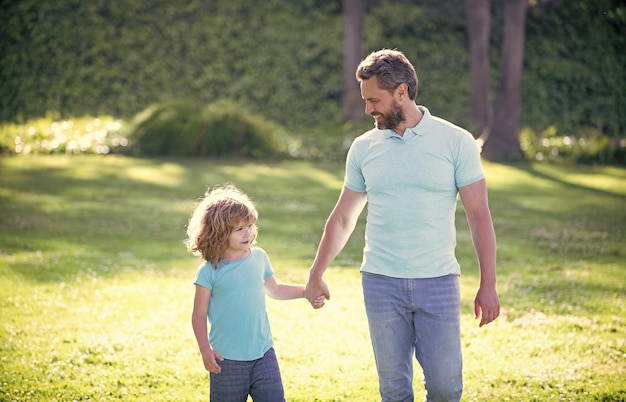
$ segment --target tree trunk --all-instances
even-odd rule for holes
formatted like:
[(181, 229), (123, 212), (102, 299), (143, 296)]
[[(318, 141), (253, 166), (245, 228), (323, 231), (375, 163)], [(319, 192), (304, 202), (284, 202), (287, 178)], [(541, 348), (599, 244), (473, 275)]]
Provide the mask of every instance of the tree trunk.
[(489, 77), (490, 73), (489, 52), (489, 41), (491, 17), (490, 14), (490, 0), (466, 0), (467, 30), (469, 39), (470, 61), (471, 95), (471, 105), (470, 118), (476, 129), (478, 134), (482, 135), (485, 130), (491, 125), (491, 112), (489, 96), (490, 82)]
[(366, 3), (365, 0), (342, 0), (342, 4), (344, 17), (344, 52), (343, 75), (343, 109), (345, 114), (350, 121), (359, 121), (364, 118), (363, 105), (360, 94), (360, 88), (355, 77), (355, 71), (362, 58), (363, 24)]
[(500, 83), (494, 107), (494, 118), (492, 126), (484, 142), (482, 154), (486, 159), (494, 161), (503, 161), (519, 159), (523, 157), (520, 147), (519, 137), (521, 108), (521, 81), (523, 62), (525, 31), (525, 23), (528, 0), (505, 0), (503, 44), (501, 67)]

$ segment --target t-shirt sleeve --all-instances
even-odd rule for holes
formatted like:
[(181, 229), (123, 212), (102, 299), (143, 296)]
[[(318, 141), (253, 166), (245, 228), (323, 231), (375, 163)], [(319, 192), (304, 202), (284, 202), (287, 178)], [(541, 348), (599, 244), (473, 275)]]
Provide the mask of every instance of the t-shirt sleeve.
[(194, 282), (195, 285), (199, 285), (208, 289), (212, 290), (213, 286), (213, 271), (212, 273), (213, 268), (210, 263), (205, 262), (199, 267), (196, 274), (196, 278)]
[(269, 257), (265, 251), (263, 251), (265, 264), (263, 278), (266, 279), (270, 277), (274, 274)]

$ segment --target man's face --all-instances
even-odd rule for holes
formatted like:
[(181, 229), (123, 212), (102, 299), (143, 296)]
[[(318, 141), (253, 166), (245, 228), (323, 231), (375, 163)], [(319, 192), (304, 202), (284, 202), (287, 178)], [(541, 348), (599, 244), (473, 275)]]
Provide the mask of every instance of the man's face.
[(365, 102), (365, 113), (372, 116), (375, 121), (376, 128), (381, 129), (393, 129), (397, 128), (399, 124), (406, 120), (403, 110), (394, 97), (394, 93), (379, 88), (377, 76), (374, 76), (369, 79), (361, 81), (361, 95)]

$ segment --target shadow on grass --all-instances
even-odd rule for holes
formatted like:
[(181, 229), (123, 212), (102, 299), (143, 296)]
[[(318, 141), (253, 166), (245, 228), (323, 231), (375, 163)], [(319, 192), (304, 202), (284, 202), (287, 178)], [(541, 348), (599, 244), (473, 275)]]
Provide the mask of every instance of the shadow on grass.
[[(570, 189), (580, 190), (601, 196), (615, 197), (624, 201), (626, 201), (626, 195), (617, 192), (609, 191), (585, 185), (581, 183), (574, 183), (570, 181), (567, 181), (555, 175), (548, 174), (537, 169), (536, 165), (526, 163), (528, 164), (523, 164), (515, 165), (516, 168), (529, 174), (538, 179), (540, 179), (555, 183)], [(571, 168), (576, 170), (576, 167)]]
[[(259, 210), (259, 245), (267, 249), (273, 259), (287, 259), (307, 270), (312, 261), (326, 220), (340, 192), (343, 178), (343, 163), (317, 164), (290, 161), (276, 162), (241, 160), (165, 159), (161, 160), (111, 157), (76, 157), (59, 164), (59, 158), (33, 158), (30, 162), (0, 161), (3, 171), (0, 181), (0, 261), (4, 271), (33, 282), (66, 281), (88, 272), (109, 277), (123, 272), (148, 270), (162, 272), (180, 268), (181, 261), (191, 267), (196, 262), (183, 246), (185, 226), (194, 203), (209, 186), (230, 182), (253, 196)], [(490, 190), (490, 199), (499, 245), (499, 271), (505, 275), (511, 274), (521, 265), (542, 261), (565, 266), (582, 258), (616, 260), (625, 239), (620, 227), (625, 227), (624, 196), (573, 184), (533, 170), (530, 166), (516, 167), (532, 176), (532, 181)], [(457, 215), (458, 239), (457, 253), (465, 275), (478, 276), (473, 248), (464, 215), (460, 207)], [(332, 265), (357, 270), (361, 260), (364, 220), (363, 216), (349, 243)]]
[(309, 166), (302, 164), (223, 160), (147, 160), (135, 159), (112, 163), (106, 158), (78, 158), (70, 164), (60, 167), (34, 160), (35, 165), (17, 169), (2, 169), (9, 174), (0, 179), (3, 189), (0, 195), (0, 222), (3, 229), (0, 235), (0, 260), (4, 266), (1, 270), (34, 282), (65, 281), (86, 273), (108, 276), (131, 270), (169, 271), (185, 260), (196, 263), (183, 244), (186, 223), (194, 203), (209, 186), (231, 182), (250, 194), (256, 202), (261, 215), (262, 244), (298, 243), (295, 256), (312, 260), (324, 221), (339, 192), (343, 172), (339, 165)]

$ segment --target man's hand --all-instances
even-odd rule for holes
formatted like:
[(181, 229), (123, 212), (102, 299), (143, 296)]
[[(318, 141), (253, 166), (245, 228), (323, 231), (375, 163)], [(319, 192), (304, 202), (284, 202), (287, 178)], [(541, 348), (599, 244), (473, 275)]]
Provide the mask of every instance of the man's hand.
[(500, 315), (500, 305), (497, 292), (495, 288), (486, 288), (480, 287), (474, 300), (475, 310), (475, 319), (481, 318), (479, 326), (481, 327), (495, 320)]
[(327, 285), (321, 278), (316, 280), (309, 278), (305, 288), (305, 296), (311, 304), (314, 309), (318, 309), (324, 306), (324, 301), (330, 299), (330, 293)]

